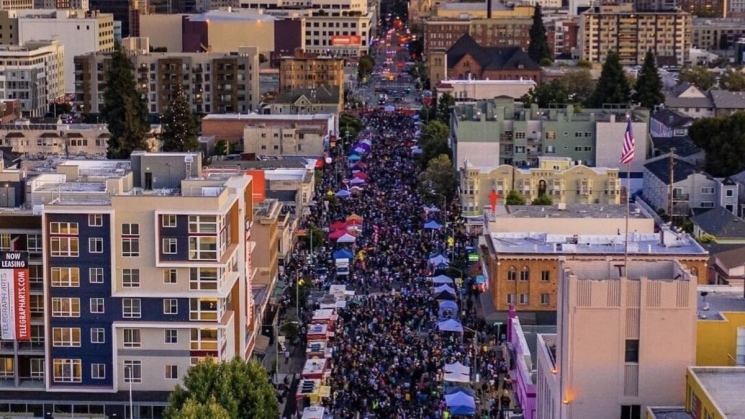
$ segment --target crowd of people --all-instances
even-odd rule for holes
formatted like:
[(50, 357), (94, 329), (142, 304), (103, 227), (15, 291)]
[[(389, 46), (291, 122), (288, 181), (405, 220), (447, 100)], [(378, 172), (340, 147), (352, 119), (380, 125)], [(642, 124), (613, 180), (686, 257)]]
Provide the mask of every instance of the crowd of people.
[[(430, 279), (435, 274), (452, 272), (447, 266), (440, 271), (428, 261), (436, 253), (452, 260), (467, 260), (467, 247), (474, 244), (475, 237), (467, 233), (458, 220), (459, 209), (456, 201), (447, 206), (425, 201), (418, 192), (417, 161), (410, 148), (418, 130), (415, 119), (409, 114), (397, 111), (371, 110), (360, 114), (363, 129), (358, 138), (370, 139), (370, 148), (355, 167), (365, 173), (365, 182), (348, 196), (337, 197), (336, 191), (349, 190), (352, 164), (348, 160), (349, 151), (339, 147), (340, 152), (332, 155), (332, 163), (325, 166), (314, 208), (307, 220), (307, 224), (323, 227), (356, 213), (363, 221), (354, 245), (341, 245), (328, 241), (312, 250), (300, 249), (286, 268), (285, 279), (313, 277), (317, 267), (326, 264), (329, 275), (333, 275), (332, 251), (347, 246), (354, 256), (353, 266), (348, 276), (334, 279), (358, 291), (357, 303), (338, 310), (339, 317), (336, 334), (328, 343), (332, 349), (331, 396), (323, 402), (336, 418), (397, 418), (446, 419), (452, 417), (445, 404), (444, 365), (458, 362), (469, 367), (483, 379), (474, 388), (478, 396), (477, 417), (496, 418), (499, 410), (512, 402), (499, 383), (505, 383), (507, 369), (495, 338), (497, 333), (476, 316), (475, 299), (478, 293), (472, 292), (468, 278), (458, 283), (465, 291), (458, 290), (458, 311), (452, 315), (464, 326), (465, 333), (439, 331), (437, 327), (440, 315)], [(424, 229), (424, 223), (434, 220), (441, 225), (440, 229)], [(468, 276), (467, 267), (461, 267), (460, 273)], [(307, 264), (309, 254), (316, 263)], [(310, 303), (306, 317), (313, 310)]]

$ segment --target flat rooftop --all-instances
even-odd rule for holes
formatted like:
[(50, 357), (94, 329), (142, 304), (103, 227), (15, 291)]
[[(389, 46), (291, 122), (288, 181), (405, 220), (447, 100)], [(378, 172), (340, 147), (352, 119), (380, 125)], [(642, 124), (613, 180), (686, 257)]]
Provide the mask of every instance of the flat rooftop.
[[(506, 212), (497, 214), (497, 221), (501, 218), (625, 218), (626, 214), (626, 205), (576, 204), (568, 204), (560, 210), (558, 205), (545, 206), (529, 205), (512, 205), (506, 206)], [(629, 214), (630, 218), (645, 219), (649, 218), (644, 211), (635, 211), (633, 204)]]
[(683, 407), (650, 407), (649, 409), (652, 415), (652, 419), (695, 419), (691, 414), (687, 413)]
[(230, 120), (262, 121), (274, 120), (281, 121), (288, 120), (286, 121), (323, 120), (327, 120), (333, 118), (333, 114), (295, 114), (297, 115), (260, 114), (250, 113), (252, 114), (209, 114), (202, 118), (204, 120)]
[[(698, 312), (699, 320), (724, 320), (723, 312), (745, 312), (745, 300), (742, 287), (718, 286), (700, 286), (698, 289)], [(701, 296), (701, 292), (707, 292), (706, 298)]]
[[(489, 239), (495, 252), (503, 254), (554, 254), (558, 255), (575, 254), (625, 254), (625, 241), (623, 235), (581, 235), (511, 232), (489, 233)], [(633, 255), (691, 255), (704, 256), (708, 254), (706, 250), (688, 235), (669, 232), (673, 235), (668, 244), (662, 244), (659, 233), (629, 233), (628, 254)]]
[(710, 397), (712, 402), (725, 414), (727, 419), (745, 419), (745, 397), (743, 397), (743, 388), (745, 388), (745, 367), (690, 367), (689, 372), (701, 385)]

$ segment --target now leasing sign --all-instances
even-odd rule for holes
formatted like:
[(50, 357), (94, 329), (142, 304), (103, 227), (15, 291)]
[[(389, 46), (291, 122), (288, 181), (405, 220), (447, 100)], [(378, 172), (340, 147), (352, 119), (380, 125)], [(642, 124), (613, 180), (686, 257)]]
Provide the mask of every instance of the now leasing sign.
[(26, 252), (0, 252), (0, 334), (3, 339), (28, 341), (31, 337), (28, 274), (28, 258)]

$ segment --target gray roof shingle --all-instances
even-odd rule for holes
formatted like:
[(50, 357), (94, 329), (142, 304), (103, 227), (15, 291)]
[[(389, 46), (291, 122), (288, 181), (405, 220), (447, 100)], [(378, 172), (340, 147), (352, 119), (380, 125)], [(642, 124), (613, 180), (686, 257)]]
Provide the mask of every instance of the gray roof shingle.
[(528, 54), (519, 47), (483, 47), (476, 42), (470, 35), (464, 34), (447, 52), (447, 59), (448, 67), (452, 69), (464, 56), (468, 54), (480, 64), (483, 69), (488, 70), (508, 70), (515, 69), (540, 71), (541, 67), (527, 55)]
[(708, 92), (713, 102), (716, 109), (745, 109), (745, 92), (738, 92), (723, 90), (717, 90), (713, 89)]
[[(670, 186), (670, 160), (667, 158), (661, 158), (643, 165), (647, 170), (665, 184)], [(695, 166), (681, 159), (677, 157), (673, 157), (673, 183), (680, 182), (696, 172)]]
[(737, 217), (729, 211), (720, 206), (695, 216), (690, 220), (703, 231), (718, 238), (745, 238), (745, 221)]

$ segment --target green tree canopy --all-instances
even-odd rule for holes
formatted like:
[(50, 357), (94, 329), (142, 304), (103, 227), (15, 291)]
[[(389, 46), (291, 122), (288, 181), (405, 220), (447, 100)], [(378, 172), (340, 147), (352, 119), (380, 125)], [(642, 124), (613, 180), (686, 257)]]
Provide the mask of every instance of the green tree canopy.
[(559, 78), (541, 84), (533, 88), (525, 95), (520, 99), (527, 107), (532, 103), (537, 103), (539, 107), (545, 108), (552, 104), (579, 103), (583, 103), (587, 101), (592, 94), (595, 83), (589, 70), (585, 69), (578, 69), (569, 71)]
[(702, 118), (695, 121), (689, 129), (689, 136), (696, 146), (704, 150), (706, 154), (705, 169), (711, 176), (722, 177), (730, 176), (745, 170), (745, 129), (745, 112), (738, 112), (731, 115), (713, 118)]
[(589, 106), (598, 108), (605, 104), (625, 104), (629, 102), (630, 96), (630, 86), (627, 78), (620, 63), (618, 54), (614, 52), (609, 52), (603, 65), (600, 77), (593, 94), (588, 102)]
[(162, 147), (164, 151), (182, 152), (195, 150), (199, 147), (198, 138), (198, 122), (196, 117), (191, 111), (191, 106), (188, 97), (181, 87), (175, 93), (171, 103), (162, 117), (162, 130), (161, 139), (163, 143)]
[(214, 419), (231, 419), (231, 417), (227, 410), (217, 404), (215, 400), (212, 400), (205, 404), (199, 403), (192, 399), (187, 399), (182, 408), (174, 412), (170, 419), (203, 419), (207, 418)]
[(456, 184), (456, 173), (449, 156), (445, 153), (430, 160), (427, 165), (426, 171), (421, 174), (419, 180), (419, 191), (425, 199), (431, 202), (436, 202), (438, 194), (447, 197), (448, 201), (452, 200), (454, 195)]
[(725, 70), (721, 76), (719, 82), (719, 88), (721, 89), (740, 92), (745, 91), (745, 73), (734, 69), (728, 68), (730, 69)]
[(640, 103), (643, 108), (652, 109), (656, 106), (663, 103), (665, 98), (662, 92), (663, 84), (655, 63), (655, 57), (651, 49), (646, 52), (644, 63), (636, 81), (635, 90), (635, 100)]
[(455, 100), (453, 96), (448, 93), (444, 93), (437, 98), (436, 107), (436, 117), (439, 121), (448, 126), (450, 122), (450, 117), (452, 110), (451, 108), (455, 105)]
[(149, 130), (147, 105), (136, 83), (134, 66), (120, 45), (116, 44), (115, 48), (111, 55), (111, 63), (104, 75), (106, 83), (103, 94), (104, 98), (104, 105), (101, 113), (111, 135), (108, 142), (107, 157), (113, 159), (128, 159), (131, 153), (136, 150), (147, 150), (147, 142), (145, 137)]
[(215, 144), (213, 153), (218, 156), (222, 156), (232, 154), (235, 149), (235, 143), (229, 142), (225, 139), (221, 139)]
[(526, 107), (534, 103), (538, 104), (539, 108), (545, 108), (552, 104), (563, 104), (569, 102), (569, 96), (565, 87), (558, 78), (547, 82), (542, 83), (530, 89), (527, 94), (523, 95), (520, 99)]
[(551, 60), (553, 57), (548, 42), (546, 29), (543, 22), (541, 5), (537, 4), (534, 9), (533, 20), (529, 33), (529, 42), (528, 54), (536, 63), (540, 63), (545, 59)]
[(505, 200), (506, 205), (524, 205), (526, 204), (526, 200), (524, 196), (522, 195), (517, 191), (513, 189), (507, 194), (506, 201)]
[(180, 412), (185, 409), (197, 409), (186, 404), (190, 401), (194, 404), (201, 405), (208, 409), (211, 404), (216, 404), (228, 413), (228, 419), (276, 419), (280, 414), (279, 407), (274, 389), (271, 385), (266, 371), (261, 364), (254, 360), (247, 362), (237, 357), (228, 362), (218, 362), (209, 358), (190, 368), (184, 376), (183, 387), (178, 384), (169, 397), (169, 405), (165, 412), (165, 418), (170, 419), (181, 419)]
[(421, 132), (418, 143), (422, 150), (420, 158), (420, 166), (425, 169), (431, 160), (443, 154), (449, 155), (450, 151), (448, 145), (449, 128), (440, 121), (434, 120), (424, 125)]
[(552, 201), (551, 197), (546, 194), (541, 194), (532, 201), (531, 205), (540, 206), (548, 206), (553, 205), (553, 201)]
[(369, 55), (365, 55), (359, 58), (358, 65), (358, 75), (360, 79), (362, 79), (370, 75), (374, 69), (375, 63), (374, 59)]
[(715, 85), (717, 77), (704, 66), (689, 66), (682, 69), (679, 74), (679, 83), (684, 83), (686, 82), (691, 84), (703, 91), (707, 91)]

